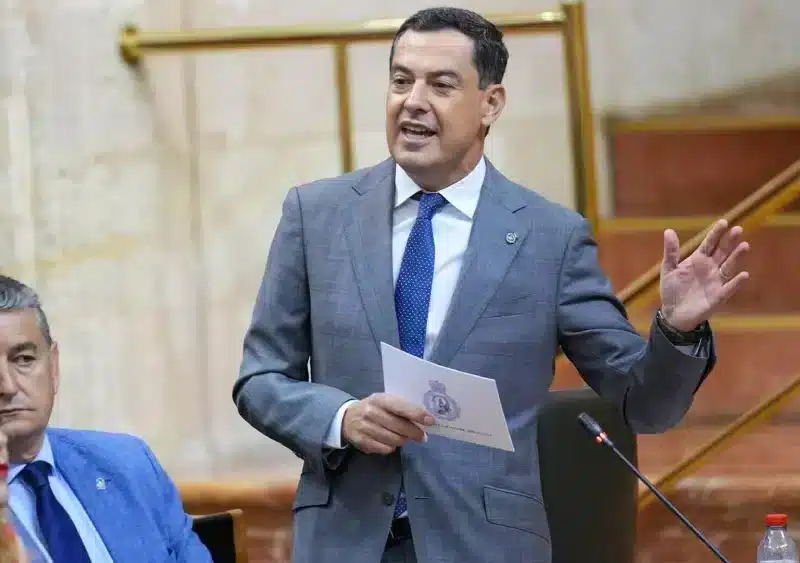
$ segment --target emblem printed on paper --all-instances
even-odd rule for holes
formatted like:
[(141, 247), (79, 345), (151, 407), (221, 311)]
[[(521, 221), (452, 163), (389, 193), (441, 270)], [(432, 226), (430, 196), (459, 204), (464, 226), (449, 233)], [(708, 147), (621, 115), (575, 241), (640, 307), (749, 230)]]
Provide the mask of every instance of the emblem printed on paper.
[(431, 389), (424, 394), (423, 403), (429, 413), (436, 417), (450, 421), (458, 419), (460, 415), (460, 409), (455, 399), (447, 394), (445, 385), (437, 381), (430, 381), (430, 385)]

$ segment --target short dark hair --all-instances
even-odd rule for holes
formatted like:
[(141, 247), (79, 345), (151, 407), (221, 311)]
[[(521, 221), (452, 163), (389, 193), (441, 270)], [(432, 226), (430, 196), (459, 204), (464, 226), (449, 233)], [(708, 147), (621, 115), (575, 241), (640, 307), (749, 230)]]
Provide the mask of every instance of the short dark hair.
[(41, 305), (39, 297), (35, 291), (23, 283), (13, 278), (0, 274), (0, 312), (10, 311), (31, 310), (35, 311), (38, 325), (43, 335), (45, 341), (48, 345), (52, 344), (52, 339), (49, 324), (46, 316)]
[(484, 89), (491, 85), (501, 83), (505, 73), (509, 55), (503, 40), (503, 33), (498, 27), (480, 15), (470, 10), (452, 7), (435, 7), (418, 11), (403, 22), (394, 36), (390, 54), (390, 66), (393, 58), (397, 41), (406, 31), (429, 32), (453, 29), (473, 40), (473, 62), (479, 75), (479, 88)]

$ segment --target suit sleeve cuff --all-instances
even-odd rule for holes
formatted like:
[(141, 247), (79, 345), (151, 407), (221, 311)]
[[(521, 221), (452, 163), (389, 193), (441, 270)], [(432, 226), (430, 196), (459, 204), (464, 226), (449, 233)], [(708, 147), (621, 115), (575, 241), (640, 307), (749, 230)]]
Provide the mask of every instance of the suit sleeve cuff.
[(344, 449), (347, 444), (343, 445), (342, 436), (342, 425), (344, 416), (346, 411), (349, 406), (358, 400), (350, 400), (345, 403), (339, 408), (330, 425), (324, 439), (324, 445), (329, 448), (338, 449)]

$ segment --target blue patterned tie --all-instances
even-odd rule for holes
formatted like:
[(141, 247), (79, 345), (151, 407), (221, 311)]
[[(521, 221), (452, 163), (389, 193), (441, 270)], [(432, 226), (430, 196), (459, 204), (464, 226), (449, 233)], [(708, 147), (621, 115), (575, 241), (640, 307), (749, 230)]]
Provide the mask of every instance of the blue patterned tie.
[(19, 475), (34, 491), (36, 495), (36, 506), (38, 522), (48, 551), (54, 563), (91, 563), (89, 556), (74, 524), (66, 511), (55, 497), (49, 483), (48, 477), (52, 469), (48, 463), (40, 460), (28, 464)]
[[(407, 241), (395, 288), (395, 304), (401, 349), (410, 354), (420, 357), (424, 356), (427, 323), (434, 267), (435, 247), (431, 222), (433, 215), (447, 203), (446, 199), (438, 193), (423, 193), (419, 199), (419, 212), (415, 223)], [(404, 489), (402, 485), (395, 508), (394, 517), (399, 517), (407, 511), (407, 504)]]

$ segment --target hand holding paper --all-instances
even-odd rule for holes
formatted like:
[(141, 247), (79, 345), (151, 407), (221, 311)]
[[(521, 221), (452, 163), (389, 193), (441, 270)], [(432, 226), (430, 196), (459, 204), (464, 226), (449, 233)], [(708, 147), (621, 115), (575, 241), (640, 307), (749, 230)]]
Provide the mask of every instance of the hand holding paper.
[(514, 450), (497, 389), (496, 382), (492, 379), (477, 376), (437, 365), (393, 347), (385, 343), (381, 343), (382, 361), (385, 390), (387, 394), (396, 395), (414, 404), (422, 405), (436, 420), (435, 424), (424, 427), (427, 433), (510, 451)]
[(388, 455), (409, 440), (421, 442), (427, 438), (422, 426), (435, 423), (434, 419), (423, 407), (408, 402), (402, 398), (385, 393), (376, 393), (349, 406), (346, 411), (342, 423), (342, 435), (346, 441), (364, 453), (373, 454)]

